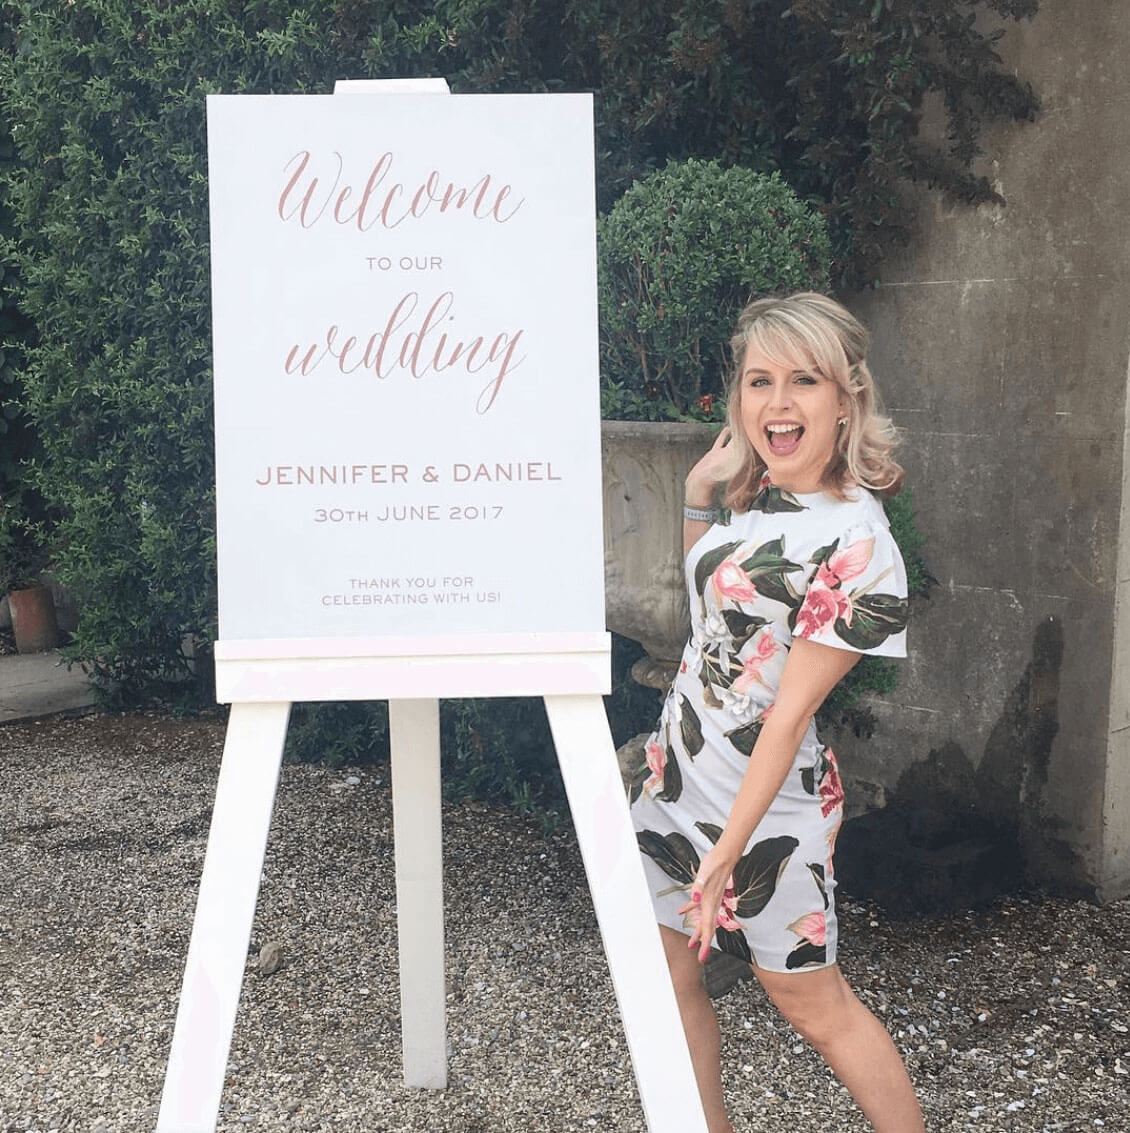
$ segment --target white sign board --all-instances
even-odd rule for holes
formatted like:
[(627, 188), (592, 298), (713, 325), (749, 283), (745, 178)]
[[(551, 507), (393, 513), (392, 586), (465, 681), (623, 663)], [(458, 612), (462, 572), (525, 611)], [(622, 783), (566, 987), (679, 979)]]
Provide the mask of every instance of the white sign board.
[(604, 627), (591, 98), (587, 95), (447, 96), (388, 94), (375, 99), (322, 96), (210, 96), (208, 114), (214, 339), (220, 640), (239, 641), (602, 632)]

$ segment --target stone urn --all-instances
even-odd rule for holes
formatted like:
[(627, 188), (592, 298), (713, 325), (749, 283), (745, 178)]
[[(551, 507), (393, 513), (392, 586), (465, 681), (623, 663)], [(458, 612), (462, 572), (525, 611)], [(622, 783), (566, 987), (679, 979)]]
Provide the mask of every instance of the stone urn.
[(633, 666), (632, 676), (642, 684), (665, 690), (672, 679), (689, 632), (689, 611), (684, 580), (683, 529), (682, 511), (685, 476), (712, 443), (719, 427), (707, 424), (602, 421), (603, 503), (607, 625), (610, 630), (641, 643), (648, 655)]

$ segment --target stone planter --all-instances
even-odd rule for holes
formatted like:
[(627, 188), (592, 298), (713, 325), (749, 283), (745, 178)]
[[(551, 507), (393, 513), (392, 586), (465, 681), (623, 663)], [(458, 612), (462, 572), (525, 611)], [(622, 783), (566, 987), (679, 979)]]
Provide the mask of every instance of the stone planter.
[(707, 424), (602, 421), (604, 531), (607, 628), (642, 644), (649, 655), (634, 666), (633, 675), (640, 683), (665, 690), (675, 671), (689, 632), (689, 611), (685, 589), (682, 546), (684, 481), (688, 471), (711, 444), (718, 428)]
[(10, 591), (8, 596), (12, 622), (12, 630), (18, 652), (22, 654), (47, 651), (57, 647), (59, 640), (59, 634), (53, 597), (49, 586), (37, 584), (31, 587)]

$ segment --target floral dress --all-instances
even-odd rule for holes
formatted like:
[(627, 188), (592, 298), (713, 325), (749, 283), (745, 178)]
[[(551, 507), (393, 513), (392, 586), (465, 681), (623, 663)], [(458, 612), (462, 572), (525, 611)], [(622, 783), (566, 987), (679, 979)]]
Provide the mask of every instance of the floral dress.
[[(697, 908), (686, 919), (678, 910), (686, 904), (701, 858), (721, 836), (763, 723), (771, 712), (793, 637), (871, 655), (904, 658), (907, 593), (905, 568), (882, 507), (872, 493), (855, 488), (854, 499), (844, 502), (827, 493), (791, 494), (764, 479), (748, 512), (733, 514), (729, 526), (713, 525), (686, 556), (692, 628), (680, 665), (629, 793), (633, 821), (659, 924), (690, 933)], [(843, 791), (835, 756), (819, 739), (811, 720), (786, 780), (753, 833), (735, 869), (720, 912), (714, 947), (775, 972), (827, 966), (836, 961), (837, 929), (834, 905), (833, 847), (842, 816)]]

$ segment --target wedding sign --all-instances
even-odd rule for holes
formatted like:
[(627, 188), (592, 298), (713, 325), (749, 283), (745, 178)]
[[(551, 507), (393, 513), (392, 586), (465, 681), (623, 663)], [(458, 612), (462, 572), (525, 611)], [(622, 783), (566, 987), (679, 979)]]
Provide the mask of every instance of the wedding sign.
[(387, 94), (374, 99), (321, 96), (210, 96), (208, 114), (214, 340), (220, 640), (335, 638), (604, 631), (591, 97), (584, 95), (446, 96)]

